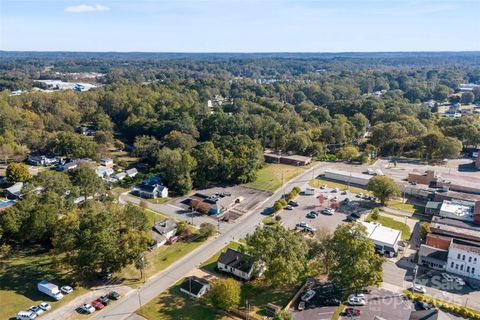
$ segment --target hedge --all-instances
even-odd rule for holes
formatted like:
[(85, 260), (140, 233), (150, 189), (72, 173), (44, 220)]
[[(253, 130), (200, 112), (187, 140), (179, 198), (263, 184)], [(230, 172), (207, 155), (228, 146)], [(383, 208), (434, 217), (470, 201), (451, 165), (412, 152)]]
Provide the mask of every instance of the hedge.
[(410, 291), (406, 290), (404, 292), (408, 298), (412, 300), (414, 299), (422, 301), (428, 303), (445, 311), (456, 314), (468, 319), (473, 319), (480, 320), (480, 312), (474, 310), (470, 308), (465, 307), (456, 305), (437, 299), (418, 293), (414, 293)]

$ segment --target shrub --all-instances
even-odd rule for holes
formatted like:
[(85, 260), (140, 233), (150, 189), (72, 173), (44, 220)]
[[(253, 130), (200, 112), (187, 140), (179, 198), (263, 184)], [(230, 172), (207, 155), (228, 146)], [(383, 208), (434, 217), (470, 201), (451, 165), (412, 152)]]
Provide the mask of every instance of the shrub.
[(280, 219), (282, 219), (280, 215), (276, 215), (278, 216), (275, 216), (275, 220), (278, 222), (282, 220)]
[(378, 208), (374, 208), (371, 212), (370, 216), (372, 218), (370, 219), (377, 220), (379, 217), (379, 212)]

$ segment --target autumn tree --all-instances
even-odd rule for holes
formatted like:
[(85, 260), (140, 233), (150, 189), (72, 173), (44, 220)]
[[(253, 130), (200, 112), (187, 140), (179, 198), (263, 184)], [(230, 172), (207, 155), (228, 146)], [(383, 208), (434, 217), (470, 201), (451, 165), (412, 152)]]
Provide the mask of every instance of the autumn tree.
[(230, 310), (239, 306), (241, 298), (241, 284), (237, 281), (231, 278), (227, 278), (225, 279), (221, 279), (215, 280), (212, 284), (209, 292), (207, 297), (210, 302), (217, 308), (225, 310)]
[(32, 176), (29, 171), (28, 167), (25, 164), (21, 163), (10, 163), (7, 168), (6, 171), (6, 176), (7, 180), (9, 183), (24, 182), (30, 180)]

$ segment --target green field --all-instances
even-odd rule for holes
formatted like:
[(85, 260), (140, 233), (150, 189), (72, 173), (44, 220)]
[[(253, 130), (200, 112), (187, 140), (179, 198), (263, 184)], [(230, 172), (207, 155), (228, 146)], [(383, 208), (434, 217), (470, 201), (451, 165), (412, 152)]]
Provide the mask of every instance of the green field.
[(321, 179), (317, 178), (310, 181), (309, 180), (309, 185), (315, 188), (319, 188), (323, 185), (325, 185), (330, 188), (337, 188), (341, 190), (348, 190), (353, 193), (361, 193), (369, 195), (372, 195), (372, 193), (366, 189), (361, 188), (352, 186), (349, 186), (343, 183), (335, 182), (328, 180), (320, 178)]
[(411, 213), (422, 213), (424, 212), (424, 208), (420, 206), (415, 205), (408, 203), (404, 203), (402, 200), (396, 199), (392, 200), (391, 200), (387, 203), (387, 207)]
[[(205, 241), (195, 241), (189, 242), (179, 241), (170, 245), (166, 244), (149, 252), (145, 255), (148, 264), (144, 272), (147, 278), (165, 269), (175, 262), (203, 244)], [(140, 277), (140, 273), (132, 264), (122, 270), (117, 276), (125, 278), (125, 284), (133, 287), (137, 287), (143, 284), (143, 280)]]
[(404, 240), (409, 240), (411, 236), (411, 231), (408, 225), (405, 224), (392, 218), (380, 215), (379, 216), (377, 220), (373, 220), (371, 214), (367, 217), (366, 221), (368, 222), (375, 221), (379, 223), (383, 226), (391, 228), (396, 230), (401, 231), (401, 239)]
[(255, 181), (246, 184), (243, 186), (255, 189), (270, 191), (274, 191), (282, 186), (282, 174), (284, 183), (290, 180), (296, 176), (304, 172), (306, 168), (293, 166), (282, 164), (266, 164), (262, 169), (257, 172), (257, 176)]
[(232, 319), (221, 312), (210, 306), (206, 303), (205, 299), (198, 299), (192, 298), (180, 292), (179, 288), (180, 282), (151, 301), (138, 310), (137, 313), (149, 320), (225, 320)]
[(15, 316), (17, 312), (28, 309), (31, 306), (44, 301), (52, 305), (52, 308), (57, 308), (87, 291), (87, 289), (80, 287), (74, 287), (74, 292), (64, 297), (61, 301), (56, 301), (38, 291), (36, 286), (39, 281), (46, 279), (60, 286), (62, 285), (71, 284), (67, 273), (56, 268), (57, 264), (53, 261), (51, 256), (44, 250), (33, 248), (35, 249), (13, 250), (12, 255), (7, 258), (3, 258), (0, 264), (0, 319), (9, 319)]

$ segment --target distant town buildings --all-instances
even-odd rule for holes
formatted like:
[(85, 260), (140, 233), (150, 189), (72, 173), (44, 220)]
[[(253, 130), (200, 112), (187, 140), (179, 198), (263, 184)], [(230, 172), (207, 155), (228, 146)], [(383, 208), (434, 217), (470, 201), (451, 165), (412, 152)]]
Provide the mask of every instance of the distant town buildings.
[(267, 149), (264, 153), (265, 161), (271, 163), (278, 163), (291, 165), (298, 166), (304, 166), (310, 164), (312, 160), (312, 158), (307, 156), (295, 155), (283, 155), (275, 153), (272, 151)]

